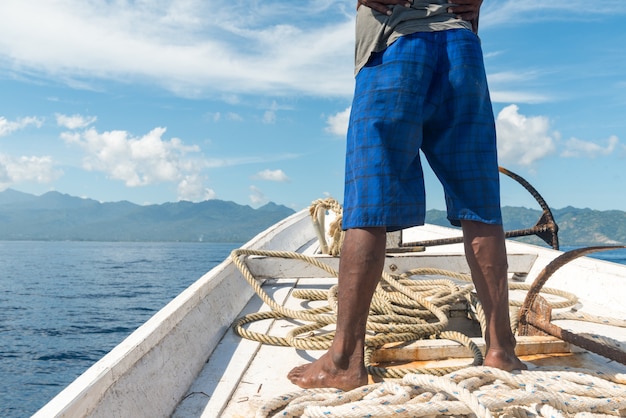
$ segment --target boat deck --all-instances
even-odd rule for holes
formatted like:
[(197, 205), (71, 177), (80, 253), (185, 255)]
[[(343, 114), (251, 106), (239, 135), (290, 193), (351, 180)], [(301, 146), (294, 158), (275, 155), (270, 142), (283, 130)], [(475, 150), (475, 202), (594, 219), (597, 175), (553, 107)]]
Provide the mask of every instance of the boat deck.
[[(63, 390), (33, 416), (42, 418), (107, 417), (248, 417), (255, 416), (260, 407), (289, 393), (299, 396), (306, 392), (290, 384), (286, 376), (293, 367), (310, 362), (323, 354), (324, 350), (305, 350), (263, 344), (238, 337), (230, 326), (243, 314), (270, 310), (261, 300), (277, 309), (281, 306), (299, 310), (322, 302), (303, 302), (294, 295), (302, 289), (327, 289), (337, 281), (338, 258), (322, 255), (318, 249), (324, 246), (322, 233), (312, 225), (308, 211), (303, 210), (263, 231), (238, 251), (246, 256), (225, 260), (197, 280)], [(558, 384), (555, 392), (539, 392), (532, 403), (520, 388), (542, 388), (546, 382), (531, 381), (542, 374), (532, 371), (512, 374), (493, 369), (468, 366), (472, 357), (467, 348), (454, 341), (424, 339), (413, 342), (385, 346), (374, 353), (371, 364), (390, 368), (399, 366), (417, 368), (455, 365), (457, 372), (442, 377), (415, 373), (407, 375), (402, 383), (391, 379), (349, 392), (349, 396), (378, 388), (374, 402), (381, 407), (380, 393), (393, 387), (420, 397), (420, 402), (392, 404), (396, 407), (411, 409), (405, 416), (437, 416), (442, 409), (414, 412), (414, 405), (424, 408), (423, 396), (440, 399), (450, 393), (467, 392), (466, 385), (490, 381), (468, 394), (475, 399), (470, 403), (458, 401), (456, 416), (467, 416), (469, 404), (517, 415), (519, 411), (509, 411), (510, 405), (487, 405), (484, 401), (494, 397), (493, 385), (511, 381), (515, 382), (499, 399), (509, 399), (511, 389), (523, 393), (513, 404), (546, 407), (545, 399), (556, 399), (557, 407), (570, 404), (570, 398), (564, 399)], [(577, 321), (557, 324), (580, 332), (603, 333), (623, 348), (614, 352), (617, 359), (624, 354), (626, 306), (626, 270), (624, 266), (583, 257), (573, 260), (550, 277), (546, 286), (575, 294), (581, 301), (573, 307), (578, 311), (619, 319), (621, 328)], [(531, 369), (547, 370), (566, 366), (602, 370), (605, 375), (596, 377), (593, 384), (584, 383), (581, 392), (589, 386), (602, 396), (608, 389), (619, 401), (594, 398), (594, 408), (585, 405), (584, 411), (607, 411), (616, 416), (626, 416), (626, 367), (580, 350), (551, 337), (519, 337), (517, 351)], [(419, 268), (441, 269), (458, 273), (468, 273), (462, 244), (429, 246), (425, 252), (397, 252), (399, 243), (457, 238), (461, 231), (432, 225), (424, 225), (388, 235), (388, 256), (385, 261), (385, 272), (396, 275)], [(506, 241), (510, 282), (528, 284), (541, 277), (545, 267), (563, 253), (548, 248)], [(484, 351), (476, 323), (468, 320), (475, 308), (454, 290), (455, 297), (449, 299), (448, 328), (463, 330)], [(296, 320), (260, 320), (244, 328), (275, 336), (284, 336), (298, 325)], [(417, 305), (404, 298), (394, 309), (410, 306), (411, 314), (421, 315), (426, 301)], [(455, 385), (451, 392), (436, 387), (428, 393), (420, 391), (431, 383)], [(511, 299), (523, 300), (524, 290), (512, 290)], [(260, 299), (253, 289), (270, 294), (272, 298)], [(338, 401), (349, 397), (326, 390)], [(334, 416), (346, 416), (347, 410), (334, 409)], [(326, 397), (316, 409), (328, 410)], [(295, 259), (308, 256), (313, 263), (304, 263)], [(385, 302), (373, 306), (383, 306), (386, 314), (390, 306)], [(455, 280), (470, 281), (467, 276), (455, 276)], [(301, 416), (302, 411), (293, 411), (289, 416)], [(398, 291), (385, 296), (395, 300)], [(561, 370), (552, 374), (573, 376)], [(387, 411), (381, 416), (394, 415), (395, 410)], [(441, 275), (431, 271), (422, 275)], [(347, 408), (362, 408), (348, 403)], [(287, 249), (289, 257), (280, 256)], [(367, 408), (360, 415), (369, 416)], [(417, 329), (411, 320), (410, 330)]]
[[(298, 350), (294, 348), (269, 345), (240, 338), (231, 328), (221, 341), (186, 396), (175, 411), (172, 417), (253, 417), (259, 408), (275, 397), (301, 390), (285, 377), (294, 366), (310, 362), (323, 354), (324, 350)], [(626, 366), (611, 361), (573, 346), (551, 337), (520, 337), (518, 341), (518, 353), (531, 370), (544, 370), (561, 367), (610, 370), (626, 375)], [(471, 354), (457, 343), (445, 340), (426, 340), (417, 342), (394, 353), (396, 359), (403, 356), (423, 366), (468, 364), (472, 362)], [(262, 288), (279, 303), (289, 308), (300, 309), (313, 307), (292, 296), (294, 289), (327, 289), (337, 281), (331, 277), (293, 278), (267, 279)], [(577, 321), (557, 321), (558, 326), (579, 333), (594, 333), (608, 335), (626, 345), (626, 329)], [(249, 330), (283, 337), (298, 324), (290, 320), (264, 320), (246, 326)], [(620, 314), (618, 310), (592, 302), (583, 301), (577, 307), (580, 311), (603, 315)], [(510, 254), (514, 270), (529, 270), (536, 257), (520, 254)], [(256, 295), (249, 302), (242, 314), (269, 310)], [(475, 324), (465, 318), (454, 321), (456, 327), (466, 327), (470, 336), (476, 335)], [(387, 261), (387, 268), (404, 263), (398, 258)], [(484, 352), (484, 341), (478, 337), (472, 338)], [(511, 298), (521, 300), (525, 295), (512, 291)], [(433, 250), (428, 256), (436, 257), (438, 252), (444, 254), (447, 249)], [(291, 270), (287, 266), (282, 272)]]

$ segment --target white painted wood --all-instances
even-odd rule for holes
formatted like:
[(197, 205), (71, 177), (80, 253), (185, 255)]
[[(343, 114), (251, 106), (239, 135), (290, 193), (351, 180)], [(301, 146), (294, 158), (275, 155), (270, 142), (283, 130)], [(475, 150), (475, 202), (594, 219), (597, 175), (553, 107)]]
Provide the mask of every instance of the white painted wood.
[[(469, 274), (469, 269), (464, 254), (414, 253), (387, 255), (384, 268), (387, 273), (399, 274), (419, 268), (425, 268), (438, 269), (461, 273)], [(272, 258), (257, 256), (247, 258), (246, 264), (253, 275), (258, 279), (271, 278), (284, 278), (297, 277), (302, 279), (324, 277), (335, 277), (335, 276), (306, 261), (286, 258)], [(509, 271), (513, 273), (528, 273), (537, 258), (536, 254), (510, 253), (508, 257)], [(326, 255), (318, 255), (311, 257), (316, 260), (322, 262), (338, 272), (339, 258)]]
[[(220, 415), (214, 415), (217, 410), (205, 411), (201, 418), (232, 418), (251, 417), (255, 416), (256, 410), (271, 398), (287, 393), (301, 390), (285, 377), (292, 368), (318, 358), (325, 352), (320, 350), (297, 350), (291, 347), (280, 347), (268, 345), (262, 345), (256, 355), (254, 360), (246, 370), (239, 385), (226, 404), (222, 405)], [(335, 283), (334, 279), (320, 278), (303, 281), (299, 281), (296, 287), (301, 288), (327, 289)], [(272, 335), (284, 336), (298, 324), (294, 322), (282, 320), (277, 320), (272, 325)], [(291, 297), (285, 301), (284, 306), (290, 309), (303, 309), (302, 301)], [(195, 414), (184, 418), (196, 418)], [(216, 390), (220, 390), (219, 386)]]
[[(224, 407), (230, 400), (231, 395), (239, 385), (243, 375), (260, 348), (261, 344), (257, 342), (240, 338), (233, 331), (229, 330), (213, 353), (208, 362), (173, 414), (173, 418), (209, 416), (220, 416)], [(284, 302), (295, 284), (295, 280), (284, 280), (263, 287), (280, 305)], [(239, 316), (249, 313), (269, 310), (268, 306), (263, 304), (259, 298), (253, 298)], [(251, 324), (246, 329), (263, 334), (269, 332), (274, 321), (267, 320)]]

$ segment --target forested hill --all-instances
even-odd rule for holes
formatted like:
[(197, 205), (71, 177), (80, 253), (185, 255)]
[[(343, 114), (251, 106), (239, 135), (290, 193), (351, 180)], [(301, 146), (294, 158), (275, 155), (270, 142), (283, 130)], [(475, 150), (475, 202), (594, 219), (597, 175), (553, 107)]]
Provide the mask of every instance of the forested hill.
[(90, 199), (74, 197), (56, 192), (49, 192), (39, 197), (9, 189), (0, 193), (0, 240), (67, 240), (90, 241), (135, 241), (230, 242), (243, 243), (278, 221), (294, 213), (291, 208), (270, 203), (257, 209), (227, 201), (212, 200), (196, 203), (184, 201), (144, 206), (134, 204), (126, 201), (111, 203), (103, 203)]
[[(274, 223), (294, 213), (293, 209), (271, 203), (257, 209), (227, 201), (213, 200), (195, 203), (185, 201), (144, 206), (126, 202), (103, 203), (90, 199), (79, 198), (56, 192), (50, 192), (37, 196), (8, 189), (0, 193), (0, 240), (51, 240), (122, 241), (245, 242)], [(626, 244), (626, 212), (616, 210), (604, 211), (568, 207), (551, 210), (559, 227), (559, 237), (562, 246), (577, 246), (607, 244)], [(529, 228), (535, 225), (541, 214), (540, 210), (517, 207), (503, 207), (505, 229), (510, 230)], [(430, 210), (427, 214), (427, 222), (450, 227), (444, 211)], [(528, 242), (541, 243), (537, 238), (521, 238)]]
[[(550, 209), (559, 228), (558, 236), (561, 246), (578, 246), (626, 244), (626, 212), (617, 210), (605, 211), (592, 210), (587, 208), (583, 209), (571, 207), (567, 207), (560, 209)], [(514, 230), (530, 228), (536, 224), (542, 214), (541, 210), (530, 209), (522, 207), (503, 207), (503, 214), (504, 226), (506, 230)], [(430, 210), (427, 214), (427, 222), (444, 226), (450, 226), (444, 211)], [(537, 238), (525, 238), (519, 240), (538, 244), (544, 242)]]

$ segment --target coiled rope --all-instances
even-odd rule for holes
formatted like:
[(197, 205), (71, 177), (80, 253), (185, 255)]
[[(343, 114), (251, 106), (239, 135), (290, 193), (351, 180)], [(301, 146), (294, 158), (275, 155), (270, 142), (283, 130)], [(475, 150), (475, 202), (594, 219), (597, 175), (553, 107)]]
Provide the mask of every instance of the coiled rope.
[[(448, 324), (447, 313), (454, 302), (466, 300), (472, 316), (478, 321), (484, 335), (486, 325), (482, 308), (474, 293), (470, 276), (445, 270), (421, 268), (395, 275), (384, 272), (372, 300), (367, 325), (365, 362), (368, 373), (390, 381), (345, 392), (333, 390), (307, 390), (282, 396), (268, 402), (258, 413), (258, 417), (276, 416), (343, 417), (468, 415), (482, 417), (578, 416), (571, 413), (599, 413), (617, 416), (626, 411), (626, 377), (606, 371), (596, 375), (578, 374), (594, 380), (588, 384), (570, 383), (571, 373), (556, 371), (550, 376), (534, 371), (515, 375), (496, 369), (481, 367), (483, 359), (481, 351), (470, 338), (458, 332), (445, 330)], [(233, 324), (235, 332), (242, 337), (262, 343), (308, 350), (324, 350), (329, 348), (335, 333), (323, 328), (336, 323), (337, 285), (325, 290), (294, 290), (293, 296), (311, 301), (326, 301), (327, 305), (310, 309), (289, 309), (278, 303), (268, 295), (246, 265), (247, 257), (252, 256), (297, 259), (317, 267), (337, 278), (337, 271), (317, 259), (295, 252), (236, 249), (231, 254), (231, 259), (247, 281), (271, 311), (245, 315)], [(450, 367), (402, 368), (388, 368), (372, 365), (372, 357), (377, 349), (389, 343), (408, 342), (428, 338), (448, 339), (459, 342), (473, 354), (472, 364)], [(331, 199), (314, 201), (310, 211), (322, 251), (337, 256), (340, 247), (333, 243), (342, 241), (340, 206)], [(256, 333), (246, 329), (245, 324), (266, 319), (286, 319), (306, 322), (282, 337)], [(626, 327), (626, 321), (593, 316), (575, 312), (554, 312), (552, 319), (579, 320)], [(573, 293), (542, 287), (541, 292), (563, 300), (550, 302), (554, 308), (572, 308), (579, 300)], [(327, 244), (324, 228), (324, 214), (329, 210), (335, 211), (338, 219), (331, 223), (330, 234), (333, 244)], [(511, 300), (513, 331), (518, 327), (516, 311), (522, 306), (522, 302)], [(510, 290), (529, 291), (529, 284), (510, 283)], [(574, 388), (573, 395), (562, 390), (565, 386)], [(612, 387), (600, 382), (608, 379)], [(557, 390), (552, 381), (560, 381)], [(606, 344), (620, 344), (613, 340)]]
[(480, 366), (468, 368), (442, 376), (410, 374), (402, 378), (366, 386), (345, 392), (329, 389), (316, 389), (294, 392), (272, 399), (257, 411), (256, 418), (277, 417), (300, 417), (317, 418), (340, 417), (435, 417), (444, 416), (495, 417), (581, 417), (623, 416), (626, 412), (626, 376), (608, 370), (586, 371), (575, 370), (524, 371), (512, 373), (493, 368)]
[[(343, 240), (344, 235), (341, 227), (342, 221), (342, 208), (338, 201), (332, 198), (314, 200), (310, 207), (310, 213), (314, 228), (320, 244), (320, 250), (323, 254), (327, 254), (335, 256), (339, 255)], [(335, 219), (329, 224), (329, 233), (331, 240), (331, 245), (327, 243), (325, 231), (325, 213), (330, 210), (335, 213)]]

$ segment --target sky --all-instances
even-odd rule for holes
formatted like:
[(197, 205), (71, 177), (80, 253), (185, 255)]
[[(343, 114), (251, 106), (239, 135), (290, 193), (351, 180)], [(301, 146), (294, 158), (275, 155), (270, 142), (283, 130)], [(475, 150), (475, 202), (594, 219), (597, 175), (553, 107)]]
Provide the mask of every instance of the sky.
[[(258, 207), (271, 201), (298, 210), (308, 207), (313, 200), (330, 196), (342, 202), (345, 139), (354, 83), (353, 71), (355, 0), (86, 0), (1, 0), (0, 5), (0, 191), (8, 188), (37, 195), (52, 191), (107, 202), (127, 200), (139, 204), (218, 199)], [(497, 126), (500, 165), (526, 178), (554, 209), (569, 206), (599, 210), (626, 210), (626, 0), (485, 0), (481, 13), (480, 33)], [(540, 208), (519, 184), (502, 177), (502, 205)], [(442, 188), (429, 170), (426, 174), (427, 208), (445, 209)]]

